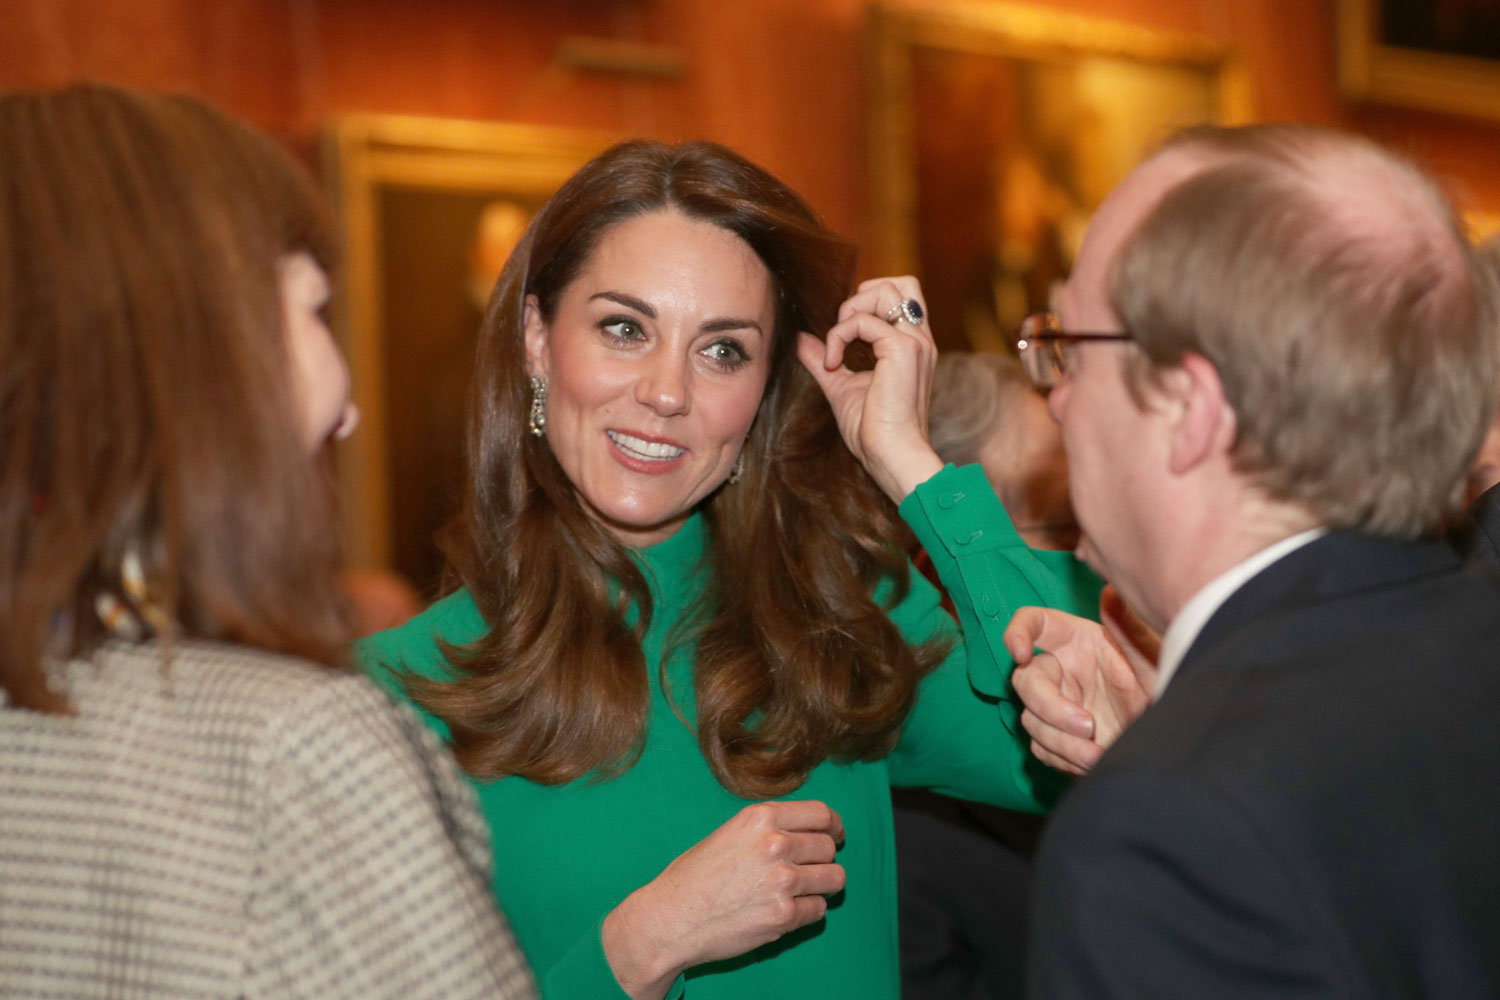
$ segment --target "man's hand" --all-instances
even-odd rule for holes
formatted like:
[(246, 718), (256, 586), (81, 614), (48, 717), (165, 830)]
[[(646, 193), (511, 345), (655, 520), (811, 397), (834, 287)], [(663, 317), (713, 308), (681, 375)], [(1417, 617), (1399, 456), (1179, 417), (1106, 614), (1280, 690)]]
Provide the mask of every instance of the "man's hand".
[(1032, 751), (1039, 760), (1063, 772), (1080, 775), (1091, 769), (1108, 746), (1148, 707), (1155, 681), (1159, 640), (1122, 602), (1111, 586), (1101, 594), (1101, 625), (1075, 615), (1040, 607), (1026, 607), (1017, 612), (1005, 631), (1004, 642), (1016, 664), (1012, 682), (1025, 707), (1020, 721), (1032, 738)]

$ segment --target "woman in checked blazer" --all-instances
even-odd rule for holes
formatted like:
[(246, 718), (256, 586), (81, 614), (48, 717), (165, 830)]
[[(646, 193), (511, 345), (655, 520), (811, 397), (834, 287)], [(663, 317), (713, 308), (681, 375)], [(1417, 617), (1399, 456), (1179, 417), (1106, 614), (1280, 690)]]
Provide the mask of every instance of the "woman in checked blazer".
[(454, 765), (415, 721), (355, 672), (337, 669), (350, 621), (337, 588), (338, 551), (325, 445), (353, 427), (346, 369), (319, 312), (328, 297), (329, 236), (306, 178), (270, 140), (193, 100), (92, 86), (0, 98), (0, 804), (0, 996), (17, 997), (533, 997), (532, 979), (488, 893), (488, 837)]

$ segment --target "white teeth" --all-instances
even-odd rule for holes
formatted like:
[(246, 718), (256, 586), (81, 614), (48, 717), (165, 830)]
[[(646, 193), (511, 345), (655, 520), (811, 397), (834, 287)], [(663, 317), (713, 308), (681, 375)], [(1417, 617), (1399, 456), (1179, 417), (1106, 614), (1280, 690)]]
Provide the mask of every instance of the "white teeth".
[(620, 450), (633, 457), (645, 460), (668, 461), (675, 459), (684, 453), (686, 449), (659, 442), (652, 442), (630, 435), (608, 430), (607, 435)]

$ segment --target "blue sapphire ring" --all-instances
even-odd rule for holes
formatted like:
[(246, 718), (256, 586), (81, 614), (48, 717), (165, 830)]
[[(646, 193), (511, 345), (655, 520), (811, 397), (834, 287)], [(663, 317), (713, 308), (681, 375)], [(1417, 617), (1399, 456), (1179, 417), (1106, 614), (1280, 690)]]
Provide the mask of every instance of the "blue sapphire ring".
[(899, 322), (904, 321), (914, 326), (919, 325), (924, 317), (924, 313), (921, 305), (917, 300), (910, 298), (904, 298), (901, 302), (884, 315), (884, 321), (893, 325)]

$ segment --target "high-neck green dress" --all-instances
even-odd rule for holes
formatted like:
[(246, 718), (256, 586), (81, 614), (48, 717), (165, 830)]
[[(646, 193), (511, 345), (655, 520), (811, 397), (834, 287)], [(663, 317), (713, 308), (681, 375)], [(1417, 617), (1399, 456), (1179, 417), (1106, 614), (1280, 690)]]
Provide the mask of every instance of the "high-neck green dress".
[[(1011, 664), (999, 637), (1016, 607), (1037, 603), (1094, 615), (1100, 581), (1067, 554), (1029, 550), (1019, 538), (977, 466), (949, 467), (921, 486), (900, 506), (955, 600), (964, 633), (945, 662), (925, 679), (896, 751), (884, 760), (867, 763), (822, 763), (789, 799), (820, 799), (840, 813), (847, 831), (839, 857), (848, 881), (824, 919), (741, 957), (691, 968), (671, 990), (697, 1000), (757, 1000), (828, 996), (897, 1000), (899, 993), (896, 890), (890, 787), (917, 786), (1004, 806), (1033, 810), (1045, 808), (1061, 782), (1030, 758), (1007, 677)], [(700, 753), (695, 736), (674, 712), (659, 685), (657, 667), (673, 622), (703, 590), (706, 526), (696, 514), (673, 537), (638, 552), (656, 607), (643, 644), (653, 695), (644, 750), (638, 762), (618, 778), (545, 787), (517, 777), (475, 782), (496, 851), (494, 889), (548, 1000), (624, 997), (604, 959), (599, 930), (607, 912), (748, 803), (719, 785)], [(431, 678), (449, 675), (437, 642), (466, 643), (481, 637), (487, 628), (468, 593), (459, 590), (404, 625), (363, 641), (358, 653), (373, 675), (400, 697), (395, 671), (405, 669)], [(889, 613), (911, 642), (955, 631), (933, 587), (913, 570), (907, 596)], [(677, 703), (692, 717), (692, 649), (681, 643), (666, 665)]]

